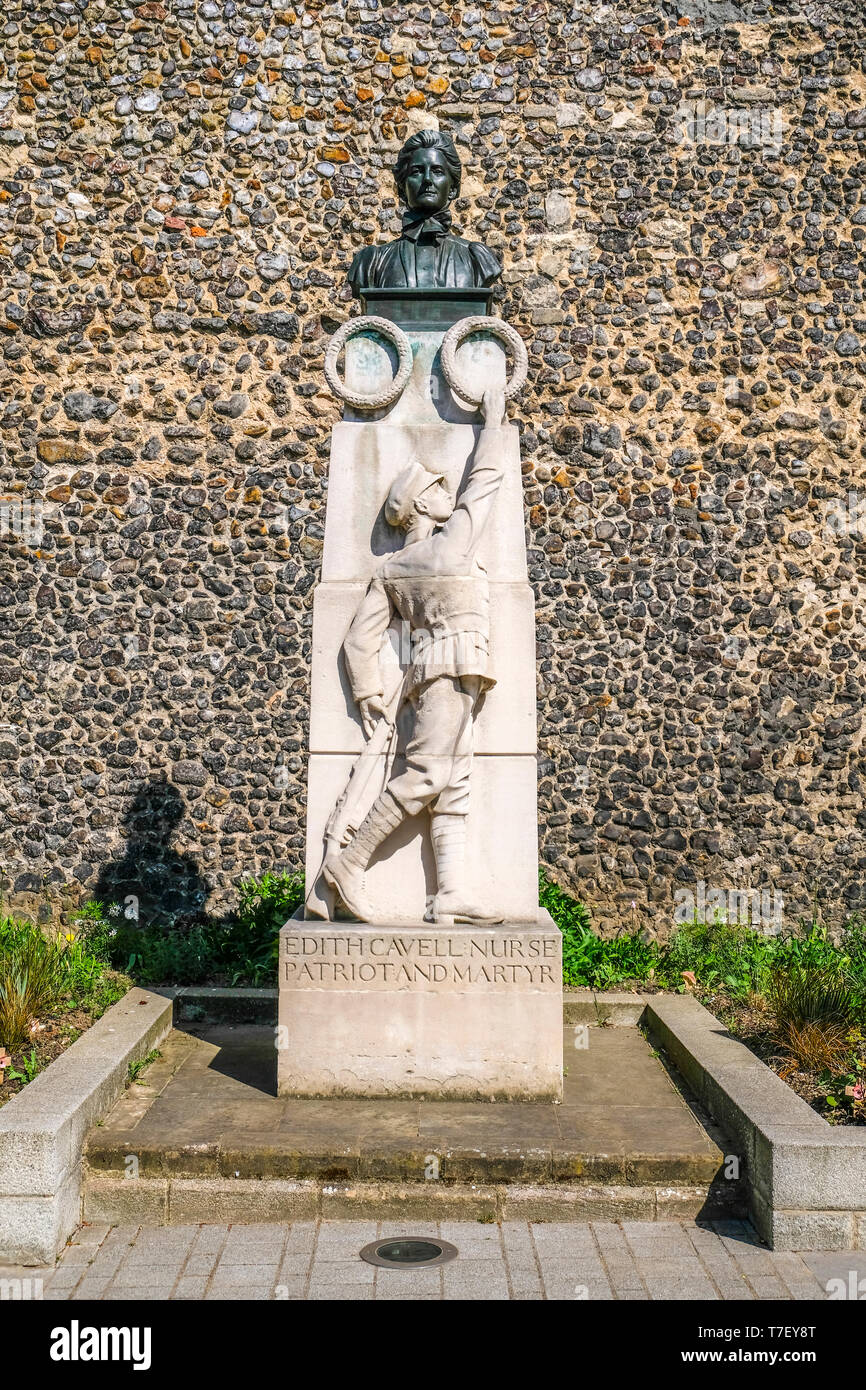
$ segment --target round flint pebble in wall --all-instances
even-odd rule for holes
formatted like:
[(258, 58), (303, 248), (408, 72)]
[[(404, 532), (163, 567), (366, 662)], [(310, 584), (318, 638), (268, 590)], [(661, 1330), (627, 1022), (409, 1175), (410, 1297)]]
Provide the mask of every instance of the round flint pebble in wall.
[(861, 0), (663, 0), (659, 3), (276, 3), (248, 0), (11, 3), (0, 20), (0, 845), (5, 902), (33, 908), (95, 893), (178, 918), (232, 903), (241, 874), (301, 863), (311, 609), (322, 546), (330, 431), (339, 411), (322, 373), (328, 338), (356, 312), (344, 275), (357, 248), (400, 232), (391, 167), (403, 138), (425, 125), (451, 131), (465, 167), (454, 227), (490, 246), (506, 266), (491, 311), (520, 331), (528, 351), (529, 383), (511, 409), (521, 429), (531, 577), (537, 592), (541, 847), (553, 877), (584, 897), (605, 929), (634, 921), (664, 933), (678, 904), (715, 890), (775, 893), (791, 920), (818, 900), (833, 919), (864, 903), (866, 804), (863, 767), (866, 305), (866, 87)]

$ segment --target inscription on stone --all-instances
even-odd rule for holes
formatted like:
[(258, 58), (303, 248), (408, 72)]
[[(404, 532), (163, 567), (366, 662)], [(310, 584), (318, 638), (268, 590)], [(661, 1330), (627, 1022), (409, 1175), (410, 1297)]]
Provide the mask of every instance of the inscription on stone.
[(500, 987), (559, 988), (558, 942), (547, 935), (462, 934), (338, 933), (284, 933), (281, 967), (282, 983), (289, 987), (352, 987), (395, 988), (408, 987), (493, 989)]

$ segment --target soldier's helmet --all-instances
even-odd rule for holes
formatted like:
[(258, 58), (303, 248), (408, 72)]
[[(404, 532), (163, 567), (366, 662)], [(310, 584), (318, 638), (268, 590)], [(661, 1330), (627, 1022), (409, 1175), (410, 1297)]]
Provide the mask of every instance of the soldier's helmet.
[(413, 515), (415, 501), (424, 491), (435, 483), (444, 481), (445, 475), (431, 471), (415, 459), (397, 477), (391, 487), (385, 505), (385, 518), (390, 525), (399, 529), (406, 529)]

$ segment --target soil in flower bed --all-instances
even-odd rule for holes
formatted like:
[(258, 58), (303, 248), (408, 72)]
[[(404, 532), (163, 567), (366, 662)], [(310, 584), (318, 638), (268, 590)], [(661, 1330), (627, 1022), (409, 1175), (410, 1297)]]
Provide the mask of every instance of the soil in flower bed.
[[(40, 1020), (28, 1041), (19, 1049), (11, 1053), (11, 1065), (5, 1069), (5, 1079), (0, 1088), (0, 1107), (26, 1086), (28, 1079), (27, 1062), (33, 1075), (42, 1070), (73, 1043), (95, 1020), (85, 1009), (78, 1009)], [(10, 1079), (10, 1072), (21, 1073), (21, 1079)]]
[[(123, 976), (112, 972), (107, 972), (114, 987), (105, 1002), (96, 1008), (76, 1007), (70, 1010), (61, 1008), (43, 1016), (31, 1026), (33, 1030), (27, 1042), (20, 1048), (11, 1052), (11, 1064), (4, 1069), (4, 1079), (0, 1087), (0, 1107), (10, 1100), (95, 1023), (109, 1005), (122, 997), (132, 983)], [(20, 1073), (19, 1079), (13, 1079), (9, 1072)]]
[(748, 1002), (733, 999), (722, 993), (699, 994), (700, 1002), (722, 1022), (736, 1037), (789, 1085), (793, 1091), (830, 1123), (866, 1125), (866, 1106), (845, 1095), (845, 1086), (855, 1075), (860, 1079), (866, 1078), (866, 1038), (853, 1042), (849, 1056), (850, 1076), (832, 1076), (828, 1073), (801, 1069), (793, 1058), (781, 1048), (773, 1035), (773, 1015), (760, 997)]

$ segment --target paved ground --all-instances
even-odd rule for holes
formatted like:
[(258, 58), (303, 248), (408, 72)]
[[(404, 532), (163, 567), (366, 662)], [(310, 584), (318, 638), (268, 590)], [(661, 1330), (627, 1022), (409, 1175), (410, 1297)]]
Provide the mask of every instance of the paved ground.
[[(576, 1300), (810, 1300), (827, 1298), (827, 1280), (866, 1277), (866, 1251), (801, 1255), (763, 1250), (745, 1223), (727, 1220), (705, 1226), (675, 1222), (608, 1222), (553, 1224), (414, 1223), (330, 1222), (262, 1225), (158, 1227), (84, 1227), (66, 1249), (55, 1270), (0, 1268), (0, 1280), (42, 1278), (45, 1299), (331, 1300), (375, 1299)], [(444, 1237), (459, 1248), (459, 1258), (441, 1267), (415, 1271), (378, 1269), (358, 1259), (359, 1249), (372, 1239), (411, 1233)]]
[(723, 1153), (683, 1099), (638, 1028), (578, 1028), (568, 1025), (564, 1033), (566, 1075), (563, 1104), (418, 1101), (312, 1100), (280, 1098), (276, 1095), (276, 1059), (273, 1030), (263, 1026), (213, 1027), (198, 1036), (175, 1030), (161, 1047), (161, 1056), (123, 1096), (107, 1119), (88, 1136), (88, 1157), (91, 1168), (123, 1174), (126, 1154), (136, 1154), (142, 1177), (299, 1177), (419, 1179), (431, 1154), (441, 1157), (440, 1179), (451, 1182), (501, 1181), (558, 1182), (571, 1179), (612, 1184), (709, 1183), (722, 1165)]

